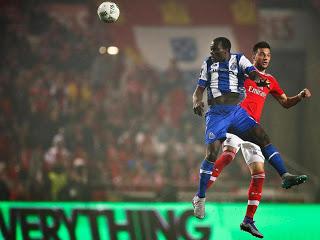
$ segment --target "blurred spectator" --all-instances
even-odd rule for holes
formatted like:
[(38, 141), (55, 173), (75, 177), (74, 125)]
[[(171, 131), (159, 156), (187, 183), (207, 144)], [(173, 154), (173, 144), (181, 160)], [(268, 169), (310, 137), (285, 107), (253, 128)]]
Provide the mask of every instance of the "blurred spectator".
[(90, 196), (91, 196), (88, 184), (88, 176), (87, 167), (85, 163), (85, 160), (81, 158), (76, 158), (73, 162), (72, 168), (70, 173), (68, 176), (67, 182), (65, 186), (59, 191), (58, 195), (58, 199), (62, 201), (86, 201), (90, 200)]
[(64, 142), (64, 138), (63, 133), (62, 134), (61, 132), (54, 136), (53, 140), (53, 144), (45, 154), (45, 157), (44, 157), (46, 165), (50, 168), (51, 166), (60, 165), (68, 166), (69, 164), (70, 155), (69, 151), (65, 146)]
[(68, 174), (64, 165), (58, 164), (54, 165), (51, 170), (49, 170), (48, 174), (50, 182), (51, 190), (50, 192), (52, 201), (53, 200), (60, 200), (58, 199), (59, 195), (59, 192), (66, 186), (67, 182), (67, 178)]
[(5, 177), (4, 170), (5, 164), (1, 162), (0, 163), (0, 200), (4, 201), (9, 200), (10, 196), (10, 190), (8, 186)]

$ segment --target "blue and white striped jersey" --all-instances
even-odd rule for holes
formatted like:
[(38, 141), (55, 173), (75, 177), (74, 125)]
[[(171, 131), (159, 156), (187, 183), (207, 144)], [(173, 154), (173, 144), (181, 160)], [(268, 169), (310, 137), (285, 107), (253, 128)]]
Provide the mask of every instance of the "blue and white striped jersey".
[(248, 74), (255, 69), (251, 62), (242, 54), (238, 54), (231, 53), (230, 61), (218, 62), (213, 62), (212, 58), (208, 57), (204, 62), (201, 68), (200, 76), (198, 81), (198, 85), (207, 88), (208, 94), (208, 99), (215, 98), (227, 93), (232, 92), (236, 93), (245, 94), (244, 83), (245, 78), (245, 74)]

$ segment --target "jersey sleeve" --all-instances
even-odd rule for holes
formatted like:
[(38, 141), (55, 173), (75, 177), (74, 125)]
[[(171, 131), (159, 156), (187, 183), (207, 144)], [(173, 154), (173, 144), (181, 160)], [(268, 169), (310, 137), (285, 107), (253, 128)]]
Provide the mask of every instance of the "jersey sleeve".
[(271, 90), (270, 93), (274, 96), (281, 96), (284, 92), (282, 88), (280, 86), (278, 82), (275, 78), (272, 78), (273, 85)]
[(239, 60), (239, 65), (240, 69), (244, 72), (242, 73), (248, 74), (252, 71), (256, 70), (252, 63), (243, 55), (242, 54)]
[(207, 85), (208, 80), (207, 77), (208, 79), (207, 74), (208, 76), (207, 71), (207, 63), (208, 62), (204, 61), (201, 67), (200, 75), (198, 81), (198, 86), (204, 87), (204, 89)]

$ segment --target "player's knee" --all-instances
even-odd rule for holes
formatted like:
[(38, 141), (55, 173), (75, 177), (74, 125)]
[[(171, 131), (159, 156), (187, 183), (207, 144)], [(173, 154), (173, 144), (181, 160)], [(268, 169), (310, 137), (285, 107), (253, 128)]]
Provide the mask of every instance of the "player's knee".
[(264, 163), (260, 162), (254, 162), (250, 164), (249, 163), (249, 167), (251, 174), (252, 175), (259, 174), (263, 172), (264, 172)]
[(207, 153), (205, 158), (206, 158), (207, 161), (211, 162), (215, 162), (217, 156), (215, 156), (217, 155), (212, 152), (208, 152), (210, 153)]
[(264, 134), (262, 139), (263, 147), (271, 143), (270, 140), (269, 136), (265, 133)]
[(212, 143), (207, 146), (206, 157), (205, 157), (207, 161), (214, 162), (215, 162), (218, 155), (219, 151), (221, 147), (221, 142), (218, 140), (213, 143)]
[(261, 148), (262, 148), (271, 143), (269, 137), (261, 126), (256, 126), (258, 127), (254, 127), (250, 132), (250, 136), (255, 144), (256, 144)]
[(237, 150), (237, 149), (231, 146), (229, 146), (225, 145), (223, 148), (223, 152), (231, 153), (236, 154)]
[(263, 134), (258, 135), (256, 144), (261, 148), (265, 147), (266, 146), (271, 143), (270, 140), (269, 136), (265, 133), (261, 133)]

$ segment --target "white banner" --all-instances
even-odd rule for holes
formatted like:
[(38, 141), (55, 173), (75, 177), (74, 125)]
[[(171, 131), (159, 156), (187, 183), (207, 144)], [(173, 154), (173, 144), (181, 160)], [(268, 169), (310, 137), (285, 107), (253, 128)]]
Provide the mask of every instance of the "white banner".
[(238, 51), (238, 45), (231, 26), (219, 26), (189, 27), (141, 27), (143, 26), (134, 27), (133, 31), (137, 46), (141, 53), (147, 63), (159, 70), (165, 70), (168, 66), (170, 59), (174, 58), (178, 60), (180, 68), (183, 70), (191, 70), (200, 69), (202, 62), (210, 53), (209, 47), (212, 40), (217, 37), (222, 36), (229, 38), (232, 44), (232, 51)]

